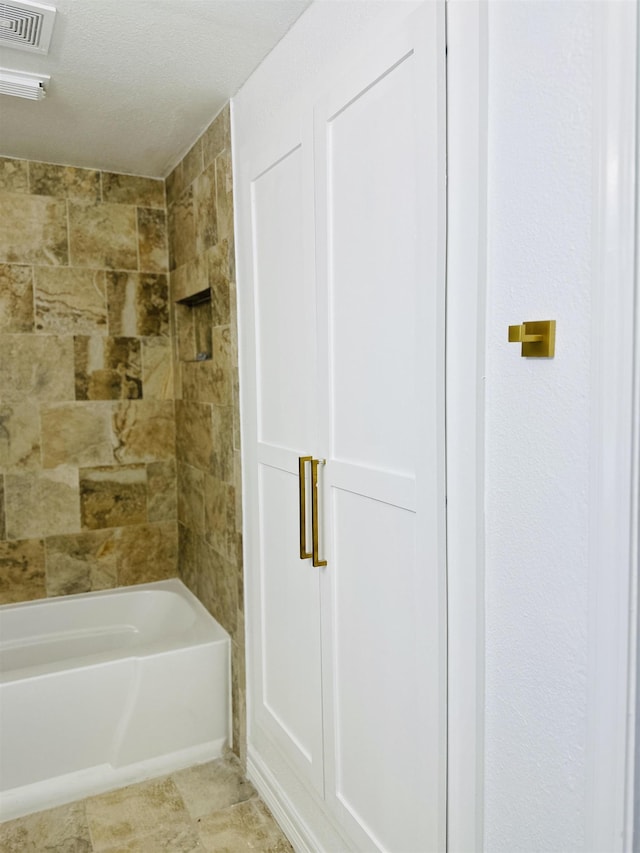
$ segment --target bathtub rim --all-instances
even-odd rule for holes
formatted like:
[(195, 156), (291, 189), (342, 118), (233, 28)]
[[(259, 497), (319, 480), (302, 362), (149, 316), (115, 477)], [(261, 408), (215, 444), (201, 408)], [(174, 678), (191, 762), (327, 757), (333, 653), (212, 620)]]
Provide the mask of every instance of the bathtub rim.
[[(181, 632), (153, 638), (144, 643), (82, 655), (12, 668), (0, 668), (0, 685), (10, 684), (15, 681), (54, 675), (62, 670), (80, 669), (103, 664), (123, 658), (141, 658), (170, 653), (180, 648), (228, 642), (231, 650), (231, 637), (226, 630), (178, 577), (164, 580), (101, 590), (0, 605), (0, 651), (27, 647), (30, 643), (3, 639), (1, 622), (3, 613), (12, 612), (46, 610), (53, 608), (63, 608), (83, 600), (95, 601), (106, 598), (118, 599), (142, 592), (166, 592), (178, 596), (194, 614), (194, 623)], [(44, 641), (49, 635), (52, 639), (64, 635), (62, 632), (41, 635)]]

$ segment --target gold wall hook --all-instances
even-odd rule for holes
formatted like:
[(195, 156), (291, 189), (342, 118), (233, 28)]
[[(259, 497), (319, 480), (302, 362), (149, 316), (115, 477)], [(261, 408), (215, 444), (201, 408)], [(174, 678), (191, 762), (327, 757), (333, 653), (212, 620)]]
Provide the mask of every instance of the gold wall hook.
[(551, 319), (546, 321), (531, 321), (516, 325), (509, 326), (508, 342), (518, 342), (522, 343), (521, 357), (542, 357), (553, 358), (555, 353), (555, 343), (556, 321)]

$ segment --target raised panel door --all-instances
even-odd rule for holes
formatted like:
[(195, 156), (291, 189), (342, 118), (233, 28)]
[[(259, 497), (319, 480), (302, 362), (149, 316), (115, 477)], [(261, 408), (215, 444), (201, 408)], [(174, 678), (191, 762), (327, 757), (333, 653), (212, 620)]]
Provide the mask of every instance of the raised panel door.
[(252, 633), (252, 725), (259, 727), (300, 775), (318, 791), (323, 791), (323, 758), (319, 578), (309, 562), (299, 559), (298, 505), (299, 500), (298, 459), (317, 443), (315, 275), (313, 265), (313, 164), (310, 140), (294, 126), (271, 133), (269, 139), (258, 139), (250, 165), (251, 232), (252, 252), (253, 363), (256, 393), (248, 429), (249, 447), (244, 450), (252, 545), (247, 550), (253, 580)]
[(354, 67), (317, 108), (315, 126), (320, 377), (324, 429), (320, 442), (324, 458), (321, 488), (325, 497), (323, 549), (329, 563), (322, 573), (326, 799), (332, 812), (352, 839), (354, 848), (394, 853), (445, 849), (446, 672), (444, 414), (444, 34), (441, 5), (427, 4), (379, 48), (354, 62)]

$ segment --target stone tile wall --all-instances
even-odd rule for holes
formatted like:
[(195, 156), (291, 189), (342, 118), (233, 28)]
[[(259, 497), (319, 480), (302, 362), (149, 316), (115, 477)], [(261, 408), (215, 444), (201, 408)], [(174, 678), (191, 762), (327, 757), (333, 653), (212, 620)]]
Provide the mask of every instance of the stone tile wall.
[(168, 294), (168, 253), (164, 181), (4, 158), (0, 158), (0, 603), (107, 588), (177, 575), (177, 518), (174, 401)]
[[(0, 157), (0, 603), (100, 589), (179, 575), (232, 636), (234, 749), (243, 757), (246, 739), (237, 332), (229, 107), (215, 120), (165, 182)], [(193, 306), (181, 301), (203, 293), (211, 298)]]
[[(233, 214), (229, 108), (224, 109), (167, 179), (168, 221), (172, 314), (176, 388), (176, 450), (178, 477), (178, 509), (181, 577), (233, 638), (233, 691), (234, 749), (243, 755), (245, 741), (244, 632), (242, 578), (241, 505), (236, 298), (234, 259)], [(177, 302), (202, 293), (210, 295), (210, 301), (195, 306)], [(208, 359), (199, 361), (196, 355), (208, 350)]]

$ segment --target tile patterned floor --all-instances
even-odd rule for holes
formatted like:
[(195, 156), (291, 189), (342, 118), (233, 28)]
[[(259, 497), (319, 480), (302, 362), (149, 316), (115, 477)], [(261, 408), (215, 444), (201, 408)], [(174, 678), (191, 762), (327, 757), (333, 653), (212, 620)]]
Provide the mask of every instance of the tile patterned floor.
[(229, 754), (222, 759), (81, 801), (0, 824), (0, 850), (4, 853), (190, 853), (238, 853), (247, 849), (264, 853), (293, 853), (293, 849), (250, 783), (245, 780), (235, 756)]

